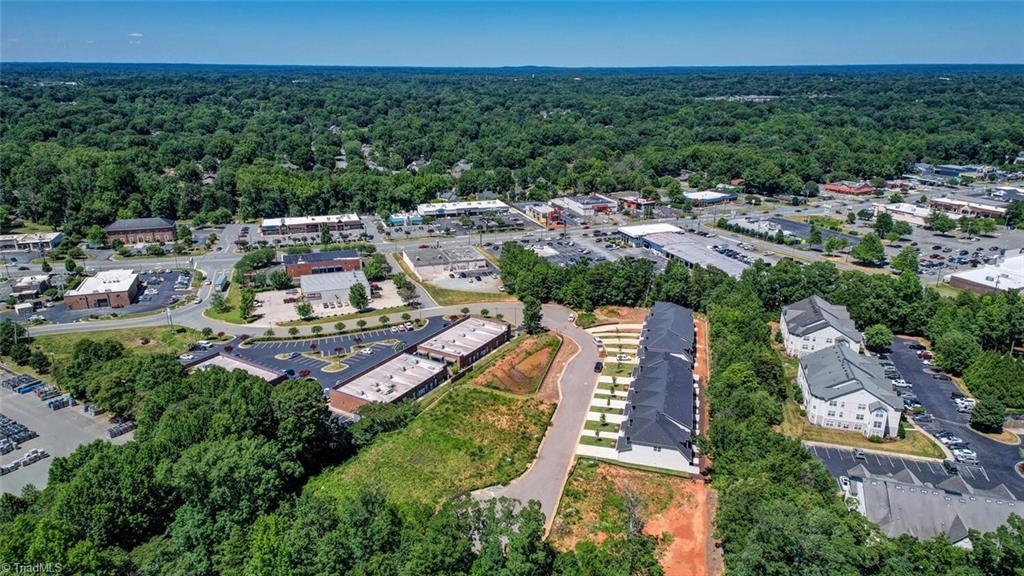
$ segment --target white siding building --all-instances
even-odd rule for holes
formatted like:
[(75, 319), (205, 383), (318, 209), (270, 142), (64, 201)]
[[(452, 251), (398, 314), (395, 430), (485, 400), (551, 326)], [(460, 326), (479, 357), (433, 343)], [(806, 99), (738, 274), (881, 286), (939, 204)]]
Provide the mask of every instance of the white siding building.
[(859, 351), (862, 339), (845, 307), (832, 305), (818, 296), (812, 296), (783, 308), (780, 323), (780, 328), (788, 355), (799, 357), (828, 347), (838, 343), (847, 346), (854, 351)]
[(876, 358), (861, 355), (844, 345), (834, 345), (827, 348), (801, 357), (797, 379), (803, 395), (803, 403), (810, 423), (822, 427), (858, 432), (868, 437), (876, 435), (883, 438), (895, 435), (898, 431), (900, 416), (903, 409), (903, 401), (894, 391), (890, 381), (884, 374), (884, 369)]

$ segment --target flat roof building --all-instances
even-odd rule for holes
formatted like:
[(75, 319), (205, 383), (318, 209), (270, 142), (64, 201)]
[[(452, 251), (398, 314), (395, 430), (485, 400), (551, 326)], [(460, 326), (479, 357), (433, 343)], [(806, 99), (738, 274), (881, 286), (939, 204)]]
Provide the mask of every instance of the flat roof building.
[(95, 276), (86, 278), (77, 288), (66, 292), (64, 299), (65, 305), (72, 310), (95, 308), (120, 308), (131, 304), (137, 294), (139, 286), (139, 275), (132, 270), (124, 269), (99, 271)]
[(479, 214), (488, 212), (501, 213), (507, 213), (510, 207), (504, 202), (500, 200), (476, 200), (472, 201), (448, 202), (419, 204), (416, 211), (422, 216), (440, 217), (470, 215)]
[(11, 294), (17, 301), (34, 298), (51, 287), (49, 283), (51, 276), (50, 274), (41, 274), (18, 278), (16, 283), (13, 287)]
[(1012, 255), (1008, 255), (1003, 260), (996, 264), (967, 269), (951, 274), (948, 279), (949, 284), (956, 288), (970, 290), (977, 293), (986, 293), (1004, 291), (1012, 291), (1021, 292), (1024, 288), (1024, 249), (1019, 249)]
[(664, 233), (681, 233), (684, 231), (675, 225), (664, 223), (654, 223), (620, 227), (618, 230), (618, 234), (623, 241), (633, 246), (640, 246), (642, 238), (651, 234)]
[(685, 198), (689, 199), (695, 206), (699, 206), (715, 204), (738, 200), (738, 195), (730, 192), (710, 191), (700, 191), (698, 192), (687, 192), (683, 194)]
[(289, 276), (295, 278), (311, 274), (322, 274), (357, 270), (361, 269), (361, 258), (358, 250), (348, 249), (300, 254), (286, 254), (282, 255), (282, 261)]
[(49, 250), (57, 247), (64, 238), (63, 232), (40, 232), (34, 233), (4, 234), (0, 236), (0, 251), (30, 251)]
[(1006, 213), (1006, 207), (995, 201), (988, 201), (976, 198), (966, 198), (949, 197), (945, 198), (933, 198), (928, 201), (931, 207), (945, 212), (978, 217), (999, 218), (1005, 217)]
[(442, 332), (418, 345), (417, 352), (432, 359), (453, 363), (458, 362), (461, 369), (467, 367), (509, 340), (510, 334), (510, 326), (504, 322), (477, 317), (467, 317)]
[(419, 281), (426, 281), (453, 273), (465, 272), (469, 274), (480, 270), (486, 270), (489, 266), (489, 262), (480, 251), (471, 246), (453, 246), (413, 249), (402, 252), (402, 259)]
[(608, 213), (613, 211), (619, 206), (616, 200), (599, 195), (576, 196), (571, 196), (559, 197), (551, 200), (551, 203), (560, 206), (581, 217), (590, 217), (598, 213)]
[[(876, 203), (872, 205), (875, 216), (881, 213), (886, 213), (890, 214), (893, 220), (902, 221), (918, 226), (924, 226), (931, 215), (933, 211), (928, 207), (907, 203), (902, 203), (888, 204)], [(959, 218), (960, 214), (950, 214), (954, 218)]]
[(120, 219), (104, 228), (109, 241), (119, 240), (127, 244), (152, 243), (168, 243), (176, 241), (176, 227), (174, 221), (166, 218), (134, 218), (130, 219)]
[(354, 413), (360, 406), (372, 402), (391, 403), (422, 396), (444, 381), (447, 376), (447, 367), (445, 363), (403, 353), (345, 383), (339, 385), (329, 390), (329, 400), (333, 409), (348, 413)]
[(295, 217), (267, 218), (263, 219), (260, 226), (261, 233), (265, 235), (278, 235), (319, 233), (323, 226), (332, 232), (357, 229), (362, 229), (362, 224), (357, 214), (345, 214)]
[(673, 232), (671, 233), (658, 233), (646, 235), (641, 238), (640, 246), (651, 249), (667, 258), (678, 260), (691, 268), (698, 265), (705, 267), (715, 267), (735, 278), (739, 278), (748, 265), (743, 262), (720, 253), (700, 242), (701, 238), (689, 236), (682, 233)]
[(349, 303), (349, 294), (352, 287), (357, 284), (363, 284), (367, 298), (371, 293), (370, 286), (364, 273), (360, 270), (352, 270), (353, 271), (336, 272), (304, 275), (300, 277), (300, 289), (304, 298), (314, 301), (333, 301), (345, 304)]
[(286, 375), (282, 372), (241, 357), (230, 355), (223, 352), (219, 353), (208, 357), (202, 358), (187, 366), (191, 371), (208, 369), (212, 367), (218, 367), (230, 372), (236, 370), (240, 370), (252, 376), (263, 379), (273, 385), (285, 379)]

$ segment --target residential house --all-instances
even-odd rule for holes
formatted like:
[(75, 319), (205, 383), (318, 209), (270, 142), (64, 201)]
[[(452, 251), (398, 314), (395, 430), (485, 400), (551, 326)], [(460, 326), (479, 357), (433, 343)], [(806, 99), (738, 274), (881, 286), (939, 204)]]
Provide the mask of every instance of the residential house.
[(787, 353), (792, 356), (802, 356), (825, 348), (840, 342), (856, 352), (860, 349), (862, 338), (845, 307), (833, 305), (815, 295), (783, 308), (780, 323), (780, 327)]

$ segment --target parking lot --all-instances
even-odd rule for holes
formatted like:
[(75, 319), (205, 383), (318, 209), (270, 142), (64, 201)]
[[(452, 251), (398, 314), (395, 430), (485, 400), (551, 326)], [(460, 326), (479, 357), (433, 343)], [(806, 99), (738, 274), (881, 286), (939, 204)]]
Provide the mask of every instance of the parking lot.
[[(143, 273), (140, 278), (143, 283), (133, 304), (120, 308), (98, 308), (78, 310), (70, 310), (62, 303), (57, 303), (50, 307), (37, 310), (30, 316), (39, 316), (51, 323), (58, 324), (75, 322), (84, 318), (107, 316), (114, 314), (121, 315), (141, 313), (164, 309), (190, 293), (188, 282), (184, 283), (185, 288), (179, 289), (174, 286), (181, 273), (172, 271), (153, 271), (153, 273)], [(17, 315), (12, 311), (3, 313), (2, 317), (7, 317), (21, 321), (29, 320), (29, 315)]]
[[(107, 429), (111, 426), (108, 415), (91, 416), (84, 413), (82, 404), (53, 411), (33, 393), (21, 394), (5, 389), (0, 389), (0, 410), (6, 416), (37, 433), (38, 437), (26, 441), (17, 449), (0, 457), (0, 465), (8, 465), (33, 449), (45, 450), (50, 456), (0, 477), (0, 491), (19, 494), (24, 486), (32, 484), (39, 488), (46, 486), (50, 466), (55, 458), (70, 455), (77, 446), (100, 438), (107, 439)], [(121, 444), (131, 439), (133, 434), (129, 433), (111, 440), (116, 444)]]
[(890, 357), (904, 379), (911, 384), (913, 393), (924, 408), (935, 418), (932, 422), (922, 422), (918, 425), (933, 434), (942, 431), (949, 431), (965, 441), (977, 454), (977, 458), (985, 476), (991, 478), (994, 484), (1004, 483), (1024, 498), (1024, 480), (1013, 468), (1021, 460), (1020, 447), (1008, 445), (991, 439), (971, 429), (969, 425), (970, 414), (958, 412), (951, 395), (961, 392), (953, 381), (934, 379), (934, 374), (942, 372), (925, 365), (910, 346), (914, 343), (911, 339), (895, 338)]
[[(258, 342), (239, 348), (236, 340), (227, 344), (234, 346), (231, 353), (247, 360), (285, 372), (290, 370), (294, 375), (316, 379), (325, 388), (333, 387), (339, 379), (345, 378), (345, 374), (359, 373), (379, 364), (389, 357), (394, 350), (393, 346), (385, 345), (385, 341), (397, 341), (402, 349), (414, 346), (434, 336), (450, 324), (443, 316), (427, 317), (425, 326), (414, 331), (394, 332), (390, 329), (378, 329), (347, 335), (290, 341)], [(345, 360), (346, 368), (339, 372), (326, 372), (322, 370), (329, 362), (302, 355), (311, 352), (322, 352), (330, 356), (349, 354), (355, 346), (365, 346), (374, 344), (372, 353), (359, 353)], [(224, 346), (215, 346), (202, 354), (209, 355), (222, 351)], [(293, 358), (284, 358), (294, 354)]]
[[(936, 484), (941, 482), (949, 477), (940, 463), (928, 460), (903, 457), (866, 451), (863, 460), (854, 459), (853, 449), (812, 445), (807, 447), (816, 458), (822, 461), (831, 474), (836, 477), (847, 475), (849, 469), (859, 464), (864, 465), (870, 472), (880, 474), (894, 474), (908, 468), (920, 481)], [(966, 465), (958, 465), (960, 475), (974, 487), (982, 489), (992, 488), (1001, 483), (1005, 483), (1015, 494), (1024, 494), (1024, 489), (1019, 482), (1015, 484), (1008, 483), (1000, 477), (993, 478), (984, 466)]]

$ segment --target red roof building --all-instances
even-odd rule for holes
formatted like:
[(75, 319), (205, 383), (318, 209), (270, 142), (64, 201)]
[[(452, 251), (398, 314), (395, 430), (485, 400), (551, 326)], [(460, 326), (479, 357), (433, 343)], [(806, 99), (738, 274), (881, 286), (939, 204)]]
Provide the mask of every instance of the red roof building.
[(828, 192), (852, 195), (861, 195), (873, 193), (875, 188), (866, 182), (857, 182), (841, 181), (834, 183), (829, 183), (824, 186), (824, 190)]

